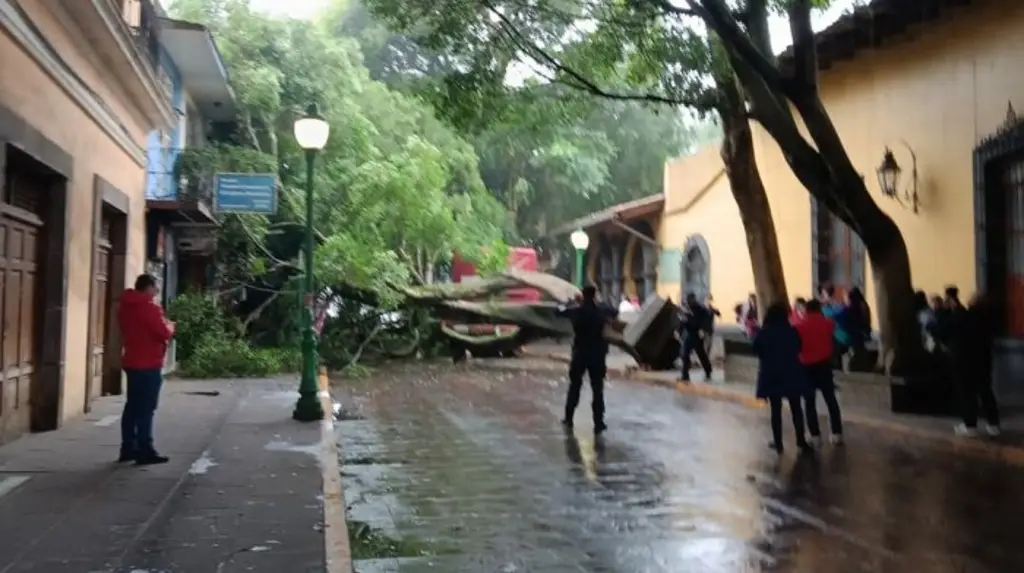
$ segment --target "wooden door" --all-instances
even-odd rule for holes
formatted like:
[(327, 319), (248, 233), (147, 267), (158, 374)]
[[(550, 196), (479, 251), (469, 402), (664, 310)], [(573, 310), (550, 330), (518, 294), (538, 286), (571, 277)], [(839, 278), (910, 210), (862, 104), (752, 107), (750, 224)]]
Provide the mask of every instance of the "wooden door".
[(1024, 158), (1018, 157), (1007, 163), (1003, 173), (1003, 187), (1006, 193), (1007, 265), (1006, 281), (1007, 335), (1011, 337), (1024, 337)]
[(27, 212), (21, 213), (19, 209), (4, 205), (0, 221), (0, 294), (3, 334), (0, 367), (0, 442), (7, 441), (29, 430), (31, 426), (31, 391), (38, 353), (36, 336), (38, 323), (37, 300), (36, 296), (39, 289), (36, 281), (38, 266), (40, 221)]
[(107, 338), (111, 300), (111, 242), (110, 238), (111, 224), (109, 217), (105, 212), (102, 217), (100, 234), (95, 245), (93, 277), (92, 284), (92, 308), (90, 314), (91, 321), (90, 330), (91, 334), (90, 349), (90, 368), (87, 401), (102, 394), (105, 365), (104, 356)]

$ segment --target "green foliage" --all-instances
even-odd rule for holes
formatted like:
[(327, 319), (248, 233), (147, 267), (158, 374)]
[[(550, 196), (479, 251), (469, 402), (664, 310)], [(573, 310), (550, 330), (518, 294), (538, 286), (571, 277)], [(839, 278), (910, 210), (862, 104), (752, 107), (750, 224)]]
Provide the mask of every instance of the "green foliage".
[(200, 378), (262, 376), (297, 370), (299, 363), (298, 351), (294, 348), (254, 348), (241, 336), (241, 325), (235, 317), (228, 315), (214, 298), (196, 293), (186, 293), (178, 296), (173, 300), (168, 311), (169, 319), (176, 323), (177, 356), (181, 373), (186, 376)]
[(198, 293), (182, 293), (172, 300), (167, 312), (168, 318), (175, 323), (176, 356), (181, 361), (187, 361), (199, 349), (201, 340), (206, 336), (237, 338), (240, 332), (240, 325), (234, 318), (226, 315), (216, 298)]
[[(637, 102), (596, 100), (556, 85), (528, 81), (517, 84), (508, 81), (522, 71), (512, 66), (518, 57), (507, 37), (493, 31), (494, 25), (482, 4), (457, 7), (447, 2), (427, 6), (411, 0), (368, 0), (365, 5), (350, 1), (337, 3), (327, 17), (327, 28), (359, 40), (371, 74), (430, 103), (441, 116), (474, 143), (484, 183), (507, 211), (511, 229), (506, 230), (507, 239), (533, 241), (542, 238), (551, 226), (611, 205), (661, 191), (663, 162), (690, 147), (694, 134), (675, 111), (654, 109)], [(547, 13), (546, 28), (536, 33), (558, 36), (582, 13), (580, 8), (562, 3)], [(454, 25), (463, 17), (466, 28)], [(395, 30), (389, 31), (374, 14)]]
[(225, 338), (208, 335), (203, 335), (190, 359), (180, 361), (180, 373), (186, 377), (199, 378), (256, 377), (298, 371), (301, 358), (298, 348), (257, 348), (240, 338)]
[[(248, 153), (274, 158), (272, 165), (281, 180), (281, 210), (276, 219), (301, 222), (305, 215), (306, 157), (292, 137), (292, 124), (309, 102), (318, 102), (332, 129), (328, 145), (316, 158), (314, 206), (315, 226), (320, 237), (316, 255), (318, 284), (343, 284), (377, 293), (386, 301), (397, 301), (401, 288), (420, 278), (457, 248), (474, 254), (504, 238), (505, 215), (481, 181), (474, 148), (437, 118), (430, 107), (371, 78), (355, 42), (310, 22), (276, 18), (252, 11), (247, 0), (180, 0), (171, 8), (175, 16), (204, 23), (212, 30), (229, 69), (240, 105), (237, 141)], [(239, 272), (227, 272), (236, 283), (247, 283), (275, 268), (298, 265), (297, 252), (288, 253), (283, 260), (268, 260), (266, 235), (253, 228), (259, 220), (231, 221), (227, 234), (236, 238), (229, 251), (246, 253), (225, 263)], [(267, 166), (240, 166), (239, 170), (264, 170)]]

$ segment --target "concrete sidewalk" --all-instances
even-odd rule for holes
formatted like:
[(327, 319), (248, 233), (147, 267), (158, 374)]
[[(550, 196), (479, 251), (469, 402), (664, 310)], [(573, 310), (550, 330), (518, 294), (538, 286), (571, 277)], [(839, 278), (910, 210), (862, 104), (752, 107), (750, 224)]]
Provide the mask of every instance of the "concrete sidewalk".
[[(1024, 416), (1017, 412), (1005, 412), (1002, 421), (1003, 435), (997, 439), (987, 438), (966, 439), (955, 436), (952, 430), (956, 419), (895, 413), (876, 404), (877, 400), (862, 400), (860, 396), (844, 396), (840, 386), (839, 397), (845, 422), (931, 441), (962, 453), (1024, 466)], [(674, 389), (678, 391), (736, 403), (752, 408), (763, 408), (765, 403), (754, 398), (754, 389), (748, 384), (730, 382), (721, 378), (721, 370), (716, 370), (710, 383), (701, 381), (702, 373), (696, 373), (691, 383), (679, 383), (677, 371), (646, 371), (638, 369), (635, 362), (627, 354), (609, 355), (608, 368), (611, 375)], [(569, 361), (569, 349), (546, 344), (526, 348), (523, 353), (526, 357), (562, 363)], [(819, 398), (819, 413), (824, 417), (825, 409)], [(513, 362), (507, 361), (510, 367), (516, 366)]]
[[(297, 383), (294, 377), (271, 380), (167, 381), (162, 395), (156, 430), (157, 448), (172, 459), (167, 465), (144, 467), (113, 463), (118, 453), (121, 397), (102, 398), (94, 403), (92, 413), (54, 432), (30, 435), (0, 448), (0, 573), (240, 572), (327, 572), (327, 548), (335, 541), (324, 534), (324, 455), (334, 451), (333, 433), (320, 424), (302, 424), (290, 420)], [(347, 536), (343, 527), (329, 534)]]

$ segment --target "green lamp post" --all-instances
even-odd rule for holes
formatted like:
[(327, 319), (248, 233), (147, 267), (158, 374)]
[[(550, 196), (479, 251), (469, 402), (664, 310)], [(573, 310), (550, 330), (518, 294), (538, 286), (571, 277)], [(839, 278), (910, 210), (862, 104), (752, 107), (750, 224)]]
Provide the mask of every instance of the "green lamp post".
[(576, 286), (582, 289), (584, 282), (583, 278), (584, 272), (584, 254), (589, 245), (589, 237), (585, 231), (579, 229), (570, 234), (570, 240), (576, 252)]
[(299, 145), (305, 152), (307, 172), (306, 189), (306, 206), (304, 262), (305, 266), (303, 311), (301, 324), (302, 332), (302, 368), (298, 399), (293, 414), (293, 419), (300, 421), (315, 421), (323, 419), (324, 412), (320, 402), (317, 375), (318, 362), (315, 335), (313, 330), (314, 272), (314, 268), (313, 185), (314, 164), (317, 153), (323, 149), (329, 137), (330, 127), (326, 120), (319, 114), (316, 104), (312, 104), (307, 109), (306, 115), (294, 123), (294, 135)]

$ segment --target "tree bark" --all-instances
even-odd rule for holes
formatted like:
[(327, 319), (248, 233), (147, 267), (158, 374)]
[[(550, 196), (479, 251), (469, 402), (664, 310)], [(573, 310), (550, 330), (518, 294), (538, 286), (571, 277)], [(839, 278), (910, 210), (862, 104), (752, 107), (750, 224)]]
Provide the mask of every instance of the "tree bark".
[[(725, 98), (719, 109), (724, 135), (721, 146), (721, 155), (732, 192), (738, 207), (745, 232), (753, 272), (756, 295), (761, 302), (758, 306), (762, 313), (770, 305), (776, 303), (789, 304), (789, 300), (773, 217), (754, 153), (752, 131), (739, 98)], [(734, 87), (724, 86), (723, 91), (731, 90), (738, 96)]]
[[(818, 62), (810, 14), (810, 0), (794, 0), (788, 7), (793, 44), (792, 71), (784, 76), (764, 46), (764, 38), (746, 34), (732, 15), (725, 0), (699, 0), (700, 16), (725, 46), (730, 64), (752, 104), (751, 116), (761, 124), (778, 144), (788, 165), (806, 189), (828, 209), (847, 224), (864, 242), (871, 263), (876, 289), (876, 313), (883, 340), (882, 360), (891, 360), (894, 372), (910, 371), (923, 353), (912, 302), (913, 292), (908, 252), (900, 230), (873, 200), (860, 173), (856, 170), (822, 101), (818, 89)], [(760, 10), (755, 14), (748, 12), (746, 16), (758, 20), (753, 27), (747, 22), (747, 29), (760, 30), (767, 19), (767, 12)], [(809, 140), (800, 132), (789, 104), (795, 108), (806, 129)], [(765, 2), (750, 2), (747, 7), (762, 7)], [(697, 6), (698, 0), (690, 0), (690, 6)]]

